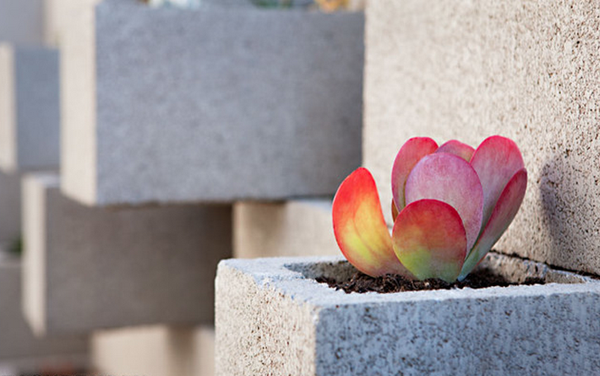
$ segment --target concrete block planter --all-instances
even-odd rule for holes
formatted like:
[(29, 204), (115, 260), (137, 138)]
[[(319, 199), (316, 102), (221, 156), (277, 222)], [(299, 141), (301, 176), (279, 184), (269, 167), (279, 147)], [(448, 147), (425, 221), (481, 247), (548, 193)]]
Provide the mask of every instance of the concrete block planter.
[(94, 329), (158, 323), (177, 324), (198, 324), (213, 321), (214, 279), (217, 262), (231, 255), (231, 206), (174, 206), (112, 211), (84, 206), (66, 198), (60, 193), (58, 175), (36, 174), (24, 177), (23, 190), (25, 263), (24, 280), (24, 311), (31, 326), (39, 334), (53, 334), (87, 332)]
[(571, 273), (553, 270), (542, 264), (490, 253), (483, 264), (517, 283), (529, 276), (545, 278), (547, 284), (539, 285), (429, 291), (388, 294), (347, 294), (316, 282), (314, 277), (323, 276), (341, 278), (355, 270), (338, 257), (306, 258), (282, 258), (247, 260), (228, 260), (220, 262), (216, 282), (216, 366), (218, 375), (250, 375), (259, 374), (282, 375), (329, 375), (472, 374), (508, 375), (519, 374), (594, 374), (600, 367), (600, 282)]
[(242, 199), (277, 199), (300, 196), (333, 194), (341, 180), (361, 163), (363, 40), (364, 14), (347, 12), (331, 14), (293, 10), (286, 11), (208, 7), (195, 10), (149, 7), (136, 0), (103, 0), (83, 8), (67, 25), (61, 43), (64, 98), (64, 112), (62, 154), (63, 192), (68, 196), (88, 205), (136, 204), (148, 202), (229, 202)]
[(88, 362), (88, 342), (87, 337), (54, 338), (44, 339), (35, 337), (28, 326), (21, 312), (21, 283), (22, 265), (20, 259), (7, 253), (0, 249), (0, 369), (10, 368), (21, 373), (38, 371), (43, 366), (72, 364), (75, 368), (86, 366)]
[(59, 62), (57, 50), (39, 47), (23, 47), (7, 44), (0, 44), (0, 168), (5, 172), (14, 172), (20, 170), (55, 168), (59, 165), (59, 129), (60, 125), (59, 82)]

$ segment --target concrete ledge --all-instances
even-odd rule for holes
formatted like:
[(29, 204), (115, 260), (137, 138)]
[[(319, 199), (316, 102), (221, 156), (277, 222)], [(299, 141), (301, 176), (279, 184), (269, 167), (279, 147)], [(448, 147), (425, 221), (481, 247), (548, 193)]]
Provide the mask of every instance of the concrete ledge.
[(58, 51), (40, 47), (23, 47), (0, 43), (0, 168), (5, 172), (51, 168), (56, 168), (59, 164), (59, 127), (60, 123)]
[(38, 371), (40, 366), (55, 364), (71, 364), (75, 367), (88, 366), (88, 341), (86, 337), (50, 338), (46, 339), (36, 338), (26, 323), (21, 310), (21, 282), (22, 266), (20, 260), (15, 257), (11, 257), (0, 249), (0, 308), (0, 368), (10, 366), (21, 372)]
[(231, 255), (231, 208), (227, 206), (176, 206), (114, 211), (86, 207), (61, 196), (57, 174), (36, 174), (24, 177), (23, 190), (25, 263), (24, 284), (24, 311), (30, 324), (38, 334), (52, 334), (86, 332), (96, 329), (160, 323), (183, 324), (195, 324), (212, 321), (214, 292), (213, 283), (217, 261)]
[(245, 199), (276, 199), (333, 194), (341, 180), (361, 163), (363, 42), (364, 14), (345, 12), (331, 14), (290, 10), (284, 11), (258, 9), (219, 9), (210, 7), (196, 11), (167, 8), (150, 8), (136, 0), (105, 0), (83, 10), (66, 25), (62, 61), (62, 87), (64, 91), (64, 113), (62, 155), (63, 191), (67, 196), (89, 205), (140, 204), (150, 202), (229, 202)]
[(355, 270), (346, 262), (334, 257), (310, 258), (280, 258), (249, 260), (226, 260), (219, 264), (216, 282), (216, 370), (218, 375), (289, 374), (314, 375), (365, 375), (377, 370), (377, 375), (418, 374), (593, 374), (600, 366), (600, 322), (600, 282), (585, 277), (553, 270), (542, 264), (491, 254), (484, 264), (515, 280), (528, 276), (544, 277), (549, 283), (545, 285), (520, 286), (387, 294), (347, 294), (314, 281), (314, 277), (321, 275), (340, 277)]
[(101, 374), (120, 375), (134, 374), (152, 376), (191, 376), (195, 375), (206, 376), (214, 375), (214, 326), (203, 326), (191, 328), (172, 328), (164, 326), (145, 326), (147, 327), (129, 328), (97, 332), (92, 335), (92, 354), (94, 366)]
[(335, 240), (331, 219), (331, 199), (305, 199), (303, 200), (293, 200), (281, 203), (240, 202), (234, 205), (233, 225), (234, 229), (234, 258), (275, 257), (333, 255), (339, 255), (340, 252)]

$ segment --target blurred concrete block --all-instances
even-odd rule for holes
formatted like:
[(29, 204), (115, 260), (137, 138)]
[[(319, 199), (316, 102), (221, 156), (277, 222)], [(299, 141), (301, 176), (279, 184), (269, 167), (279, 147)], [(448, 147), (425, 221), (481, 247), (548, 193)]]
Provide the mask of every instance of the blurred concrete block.
[(241, 199), (275, 199), (301, 196), (333, 194), (341, 180), (361, 163), (361, 148), (363, 45), (363, 14), (347, 12), (328, 14), (295, 10), (278, 11), (261, 9), (218, 9), (211, 7), (195, 11), (169, 8), (152, 8), (133, 0), (104, 0), (94, 6), (83, 7), (70, 22), (62, 42), (62, 87), (64, 91), (64, 111), (62, 155), (63, 191), (67, 196), (90, 205), (138, 204), (148, 202), (229, 202)]
[(41, 44), (43, 41), (44, 9), (44, 0), (0, 0), (0, 41), (23, 44)]
[(21, 191), (20, 176), (17, 174), (6, 174), (0, 171), (0, 241), (10, 244), (18, 240), (21, 235)]
[(0, 44), (0, 168), (5, 172), (14, 172), (20, 170), (55, 168), (59, 165), (60, 154), (59, 149), (60, 108), (59, 99), (59, 71), (58, 52), (53, 49), (38, 47), (23, 47), (7, 44)]
[(273, 257), (284, 256), (302, 256), (339, 255), (340, 251), (335, 240), (331, 219), (331, 199), (304, 199), (277, 203), (239, 202), (234, 205), (234, 257), (241, 258)]
[(129, 328), (97, 332), (92, 335), (92, 356), (94, 368), (103, 374), (117, 375), (124, 374), (154, 376), (214, 376), (214, 327), (209, 326), (173, 328), (165, 326), (145, 326), (147, 327)]
[[(521, 148), (528, 173), (528, 189), (519, 214), (497, 246), (498, 250), (569, 269), (600, 275), (600, 146), (598, 73), (600, 69), (600, 21), (597, 2), (570, 2), (546, 4), (531, 0), (510, 2), (479, 1), (473, 2), (407, 1), (369, 1), (367, 7), (368, 19), (366, 37), (364, 165), (370, 169), (376, 179), (384, 209), (391, 203), (390, 173), (393, 160), (398, 150), (407, 139), (414, 136), (430, 136), (440, 142), (455, 138), (474, 146), (490, 135), (499, 134), (512, 138)], [(390, 224), (389, 210), (383, 210)]]
[(48, 366), (52, 364), (70, 364), (81, 367), (87, 365), (88, 357), (88, 342), (87, 337), (41, 338), (35, 338), (29, 327), (26, 323), (21, 310), (21, 280), (22, 268), (20, 260), (16, 256), (10, 257), (1, 249), (0, 252), (0, 367), (10, 367), (22, 372), (39, 370), (39, 367)]
[(231, 206), (179, 206), (157, 207), (112, 211), (84, 206), (64, 197), (60, 192), (58, 175), (49, 174), (33, 174), (23, 179), (24, 240), (25, 248), (24, 311), (29, 322), (36, 332), (50, 334), (85, 332), (96, 329), (160, 323), (179, 324), (196, 324), (213, 321), (213, 283), (217, 262), (231, 255)]

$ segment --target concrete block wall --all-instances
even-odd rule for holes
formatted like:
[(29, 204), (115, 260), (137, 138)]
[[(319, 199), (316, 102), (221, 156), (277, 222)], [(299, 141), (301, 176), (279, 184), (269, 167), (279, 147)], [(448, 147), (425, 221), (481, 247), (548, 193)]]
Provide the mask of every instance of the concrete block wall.
[[(522, 151), (529, 177), (527, 193), (519, 214), (497, 246), (498, 250), (568, 269), (600, 275), (600, 163), (600, 146), (598, 73), (600, 69), (600, 21), (597, 2), (568, 1), (556, 3), (545, 3), (534, 1), (506, 1), (448, 2), (410, 0), (397, 2), (371, 1), (367, 6), (365, 74), (364, 165), (372, 171), (377, 182), (383, 207), (388, 209), (391, 199), (390, 174), (392, 162), (400, 146), (410, 137), (421, 135), (430, 136), (440, 142), (457, 139), (475, 146), (489, 135), (500, 134), (514, 139)], [(384, 210), (389, 223), (390, 214)]]
[(43, 47), (27, 47), (3, 43), (0, 47), (0, 170), (11, 173), (29, 170), (55, 168), (59, 166), (59, 137), (60, 115), (59, 92), (59, 58), (57, 50)]
[(213, 281), (217, 262), (231, 255), (231, 206), (174, 206), (112, 211), (87, 207), (62, 196), (58, 174), (31, 174), (23, 180), (23, 216), (25, 259), (23, 308), (29, 323), (37, 334), (52, 335), (84, 333), (97, 329), (161, 323), (180, 324), (210, 323), (213, 319)]
[(44, 0), (0, 0), (0, 42), (4, 41), (13, 43), (33, 45), (40, 45), (44, 40)]

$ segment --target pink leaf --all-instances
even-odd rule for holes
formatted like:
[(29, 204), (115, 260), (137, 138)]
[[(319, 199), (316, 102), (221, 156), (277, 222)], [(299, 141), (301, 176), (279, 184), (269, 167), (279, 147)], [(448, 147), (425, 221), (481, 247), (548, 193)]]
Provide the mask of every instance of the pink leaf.
[(461, 274), (460, 279), (464, 279), (473, 269), (499, 239), (509, 226), (517, 213), (523, 200), (526, 191), (527, 181), (527, 171), (523, 168), (516, 173), (508, 183), (500, 196), (488, 223), (485, 227), (481, 235), (465, 261)]
[(411, 203), (400, 212), (393, 229), (393, 246), (397, 256), (405, 267), (419, 279), (440, 278), (448, 282), (454, 282), (459, 274), (466, 256), (467, 248), (466, 234), (460, 217), (457, 211), (446, 203), (436, 200), (425, 199)]
[(460, 157), (464, 159), (465, 161), (470, 162), (472, 156), (475, 150), (474, 148), (468, 145), (456, 140), (450, 140), (442, 145), (437, 149), (436, 153), (441, 152), (449, 153)]
[(434, 153), (438, 147), (437, 143), (430, 138), (424, 137), (416, 137), (408, 140), (399, 151), (395, 159), (392, 170), (392, 191), (393, 197), (397, 210), (400, 211), (406, 206), (405, 195), (405, 185), (411, 171), (418, 162), (425, 156)]
[(467, 248), (469, 249), (475, 244), (481, 228), (483, 201), (483, 190), (477, 174), (470, 164), (460, 157), (446, 153), (434, 153), (423, 158), (414, 168), (408, 178), (406, 185), (406, 200), (407, 204), (423, 199), (433, 199), (445, 202), (454, 208), (459, 214), (466, 232), (467, 240)]
[(520, 152), (516, 144), (511, 140), (507, 138), (499, 136), (492, 136), (483, 141), (476, 150), (471, 160), (471, 164), (477, 173), (482, 185), (484, 194), (483, 227), (487, 223), (498, 200), (506, 185), (516, 172), (524, 168), (524, 163)]
[(391, 273), (412, 277), (398, 260), (393, 250), (390, 234), (384, 219), (375, 182), (370, 172), (364, 168), (359, 168), (344, 180), (340, 186), (334, 198), (332, 212), (335, 237), (342, 252), (351, 264), (364, 273), (374, 277)]

